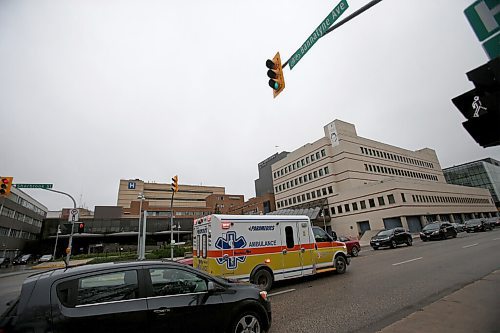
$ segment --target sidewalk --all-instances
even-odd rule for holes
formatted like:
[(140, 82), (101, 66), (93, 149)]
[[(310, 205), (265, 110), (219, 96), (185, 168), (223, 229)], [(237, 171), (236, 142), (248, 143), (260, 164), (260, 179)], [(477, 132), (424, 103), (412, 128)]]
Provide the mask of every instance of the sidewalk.
[(457, 291), (413, 313), (405, 318), (386, 327), (378, 332), (385, 333), (418, 333), (422, 332), (431, 333), (445, 332), (462, 333), (470, 333), (474, 332), (487, 333), (500, 333), (500, 269), (472, 283)]

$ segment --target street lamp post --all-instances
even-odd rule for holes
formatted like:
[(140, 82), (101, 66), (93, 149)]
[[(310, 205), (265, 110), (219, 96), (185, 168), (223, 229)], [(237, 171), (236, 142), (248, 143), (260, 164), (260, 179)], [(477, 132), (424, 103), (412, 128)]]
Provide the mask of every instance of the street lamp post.
[(56, 258), (56, 252), (58, 240), (58, 236), (61, 232), (60, 228), (60, 224), (58, 224), (56, 233), (56, 237), (54, 249), (53, 254), (53, 260), (57, 259)]
[(141, 239), (142, 219), (142, 204), (145, 197), (143, 193), (140, 193), (137, 198), (140, 199), (139, 221), (138, 224), (138, 238), (137, 255), (139, 261), (141, 258)]

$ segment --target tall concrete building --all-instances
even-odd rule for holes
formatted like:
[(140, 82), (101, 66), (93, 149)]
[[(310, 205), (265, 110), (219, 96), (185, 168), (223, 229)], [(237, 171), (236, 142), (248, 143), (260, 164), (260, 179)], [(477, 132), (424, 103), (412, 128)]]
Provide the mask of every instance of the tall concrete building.
[(272, 165), (273, 183), (278, 214), (290, 214), (308, 208), (318, 214), (312, 217), (315, 222), (327, 228), (332, 228), (338, 233), (351, 236), (358, 236), (367, 231), (401, 226), (413, 232), (419, 231), (426, 223), (437, 220), (455, 221), (460, 222), (476, 216), (491, 216), (496, 213), (494, 202), (488, 190), (447, 184), (435, 151), (428, 148), (412, 151), (358, 136), (354, 125), (340, 120), (335, 120), (324, 127), (324, 136), (315, 142), (306, 144)]
[(47, 214), (48, 210), (45, 206), (24, 192), (12, 186), (11, 192), (7, 197), (0, 196), (0, 256), (11, 258), (25, 250), (33, 250), (29, 248), (26, 249), (27, 245), (36, 243), (33, 241), (38, 240), (41, 232), (42, 222)]
[(273, 186), (273, 181), (271, 165), (275, 163), (284, 158), (289, 154), (285, 151), (283, 152), (274, 154), (258, 164), (259, 178), (255, 180), (255, 191), (257, 197), (263, 197), (265, 194), (274, 193)]
[(500, 161), (490, 158), (486, 158), (481, 160), (470, 162), (455, 166), (443, 169), (444, 175), (447, 182), (451, 184), (474, 187), (485, 188), (489, 190), (495, 202), (497, 209), (500, 209)]

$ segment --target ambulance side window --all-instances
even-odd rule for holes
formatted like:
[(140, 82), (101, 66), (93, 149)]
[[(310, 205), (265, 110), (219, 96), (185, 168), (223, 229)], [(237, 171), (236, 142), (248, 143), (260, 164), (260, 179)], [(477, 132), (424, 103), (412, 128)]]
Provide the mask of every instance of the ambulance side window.
[(203, 234), (202, 237), (202, 256), (204, 259), (207, 258), (207, 234)]
[(197, 256), (199, 259), (201, 252), (201, 239), (200, 235), (197, 235), (197, 239), (196, 244), (197, 242), (196, 246), (197, 244)]
[(285, 230), (286, 242), (287, 248), (293, 248), (294, 246), (294, 240), (293, 229), (291, 226), (287, 226), (286, 228), (285, 226)]

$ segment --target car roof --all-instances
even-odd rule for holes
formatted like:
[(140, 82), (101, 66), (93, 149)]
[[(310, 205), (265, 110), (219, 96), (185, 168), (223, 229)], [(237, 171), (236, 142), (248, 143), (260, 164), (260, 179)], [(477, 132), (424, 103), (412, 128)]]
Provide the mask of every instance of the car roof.
[(138, 268), (155, 265), (160, 265), (168, 267), (181, 267), (183, 268), (190, 267), (179, 263), (168, 261), (128, 261), (124, 262), (92, 264), (88, 265), (76, 266), (65, 268), (61, 268), (43, 272), (34, 274), (29, 277), (37, 279), (68, 277), (91, 272), (105, 271), (108, 270), (124, 268), (136, 269)]

